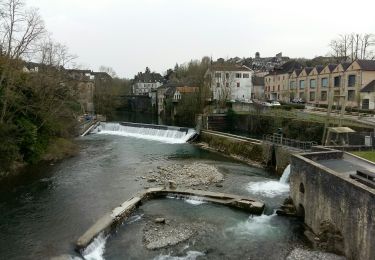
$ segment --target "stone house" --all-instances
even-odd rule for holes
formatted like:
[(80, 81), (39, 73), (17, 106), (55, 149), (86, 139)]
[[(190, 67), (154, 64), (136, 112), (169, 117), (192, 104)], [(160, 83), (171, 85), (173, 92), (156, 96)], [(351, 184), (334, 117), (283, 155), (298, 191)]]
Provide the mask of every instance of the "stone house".
[(290, 78), (295, 69), (301, 69), (302, 65), (295, 61), (292, 60), (287, 62), (275, 69), (269, 72), (265, 77), (265, 98), (271, 100), (279, 100), (287, 102), (294, 97), (294, 93), (296, 89), (296, 85), (290, 86), (289, 78)]
[[(298, 97), (302, 99), (307, 103), (317, 105), (323, 104), (327, 105), (330, 95), (335, 105), (341, 105), (344, 101), (347, 107), (371, 107), (370, 103), (373, 102), (368, 91), (371, 87), (367, 88), (367, 91), (360, 91), (375, 79), (375, 60), (356, 60), (350, 63), (330, 64), (324, 66), (316, 66), (312, 68), (295, 69), (290, 73), (280, 70), (274, 70), (265, 76), (265, 95), (267, 99), (288, 101), (288, 98)], [(289, 94), (284, 96), (283, 92)], [(287, 85), (287, 90), (284, 89)]]
[(361, 108), (364, 109), (375, 109), (375, 80), (374, 80), (369, 83), (361, 90), (360, 89)]
[(176, 110), (180, 101), (185, 97), (199, 92), (199, 88), (183, 83), (172, 83), (170, 82), (159, 87), (156, 92), (157, 94), (157, 102), (158, 114), (160, 115), (167, 112), (172, 114), (172, 116), (176, 114)]
[[(160, 73), (151, 72), (149, 68), (147, 67), (145, 71), (146, 72), (139, 72), (134, 78), (132, 82), (132, 93), (133, 95), (137, 95), (150, 96), (152, 91), (156, 91), (157, 88), (164, 84), (165, 80)], [(155, 105), (156, 104), (156, 100), (154, 100)]]

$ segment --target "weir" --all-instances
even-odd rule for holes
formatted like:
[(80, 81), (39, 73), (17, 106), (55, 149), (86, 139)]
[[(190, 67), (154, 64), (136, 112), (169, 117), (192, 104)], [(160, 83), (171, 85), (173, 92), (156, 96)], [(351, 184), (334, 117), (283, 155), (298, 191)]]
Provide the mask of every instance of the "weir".
[(89, 132), (91, 133), (116, 135), (146, 139), (164, 142), (171, 143), (184, 143), (188, 142), (196, 137), (197, 133), (194, 129), (190, 128), (159, 125), (147, 124), (125, 122), (117, 123), (116, 122), (110, 123), (106, 123), (102, 122)]
[(156, 188), (151, 188), (142, 193), (137, 195), (121, 204), (121, 205), (105, 215), (100, 219), (79, 238), (76, 243), (76, 250), (81, 253), (94, 239), (100, 235), (105, 235), (109, 234), (112, 228), (126, 220), (135, 209), (143, 202), (150, 199), (161, 197), (175, 197), (173, 196), (189, 198), (191, 196), (198, 197), (200, 200), (236, 208), (246, 211), (252, 214), (259, 215), (263, 212), (265, 205), (263, 202), (246, 197), (235, 195), (216, 192), (197, 190), (181, 190), (169, 189), (161, 187)]

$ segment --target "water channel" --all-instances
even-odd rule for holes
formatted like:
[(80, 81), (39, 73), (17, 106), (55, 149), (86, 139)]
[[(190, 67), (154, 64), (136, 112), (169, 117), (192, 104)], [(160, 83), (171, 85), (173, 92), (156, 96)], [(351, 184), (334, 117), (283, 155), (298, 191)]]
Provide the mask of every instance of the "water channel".
[[(193, 199), (189, 200), (182, 200), (171, 198), (153, 200), (141, 206), (132, 217), (107, 238), (99, 237), (83, 255), (87, 259), (284, 259), (293, 248), (307, 246), (303, 233), (303, 225), (299, 220), (275, 216), (274, 211), (288, 195), (288, 184), (282, 183), (268, 172), (199, 148), (189, 143), (169, 143), (120, 135), (99, 133), (76, 139), (82, 148), (78, 156), (53, 165), (40, 165), (29, 169), (23, 175), (0, 182), (0, 245), (1, 259), (47, 259), (51, 257), (66, 254), (75, 259), (83, 259), (74, 250), (74, 243), (97, 219), (117, 206), (150, 183), (140, 181), (140, 177), (161, 166), (176, 164), (186, 165), (197, 162), (213, 165), (224, 175), (223, 187), (209, 186), (207, 189), (253, 197), (264, 201), (267, 205), (264, 214), (260, 216), (251, 216), (244, 212), (208, 203), (202, 203)], [(155, 250), (146, 249), (143, 243), (143, 232), (155, 217), (163, 217), (172, 223), (195, 227), (195, 235), (183, 242), (173, 246)]]

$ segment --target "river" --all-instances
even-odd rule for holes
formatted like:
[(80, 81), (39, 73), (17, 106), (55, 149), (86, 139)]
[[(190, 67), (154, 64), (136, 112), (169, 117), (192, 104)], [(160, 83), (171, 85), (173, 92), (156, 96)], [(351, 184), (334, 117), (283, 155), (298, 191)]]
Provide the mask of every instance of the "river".
[[(47, 259), (51, 257), (66, 254), (78, 258), (82, 257), (74, 251), (74, 242), (99, 218), (149, 184), (138, 180), (152, 169), (173, 164), (190, 164), (194, 162), (201, 162), (216, 166), (224, 175), (223, 187), (212, 186), (208, 189), (249, 196), (264, 200), (267, 206), (263, 216), (250, 216), (244, 212), (210, 204), (190, 203), (182, 200), (166, 199), (151, 201), (143, 205), (134, 214), (132, 223), (126, 223), (114, 234), (107, 239), (96, 259), (181, 259), (172, 256), (185, 256), (185, 259), (229, 259), (283, 259), (292, 248), (308, 246), (303, 237), (303, 226), (300, 221), (276, 216), (273, 212), (288, 194), (288, 185), (281, 183), (269, 173), (264, 170), (241, 163), (215, 153), (209, 152), (191, 144), (183, 143), (176, 144), (117, 135), (95, 134), (76, 139), (82, 150), (77, 156), (52, 165), (41, 165), (30, 168), (23, 174), (0, 183), (0, 245), (1, 259)], [(180, 245), (160, 250), (147, 250), (142, 244), (142, 231), (147, 223), (154, 216), (163, 216), (168, 219), (191, 225), (195, 223), (204, 223), (209, 229)]]

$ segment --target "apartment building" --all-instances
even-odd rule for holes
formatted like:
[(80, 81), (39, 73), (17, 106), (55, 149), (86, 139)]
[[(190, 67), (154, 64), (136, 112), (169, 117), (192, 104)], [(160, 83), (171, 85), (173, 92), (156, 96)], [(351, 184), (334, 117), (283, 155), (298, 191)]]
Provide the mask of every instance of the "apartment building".
[(274, 71), (265, 76), (265, 96), (272, 100), (289, 101), (296, 97), (303, 99), (307, 103), (318, 105), (321, 104), (327, 104), (331, 94), (336, 105), (341, 105), (345, 99), (346, 106), (357, 107), (371, 108), (375, 106), (375, 94), (373, 90), (373, 80), (375, 80), (375, 60), (356, 60), (350, 63), (330, 64), (323, 66), (317, 66), (313, 68), (295, 68), (289, 73)]

